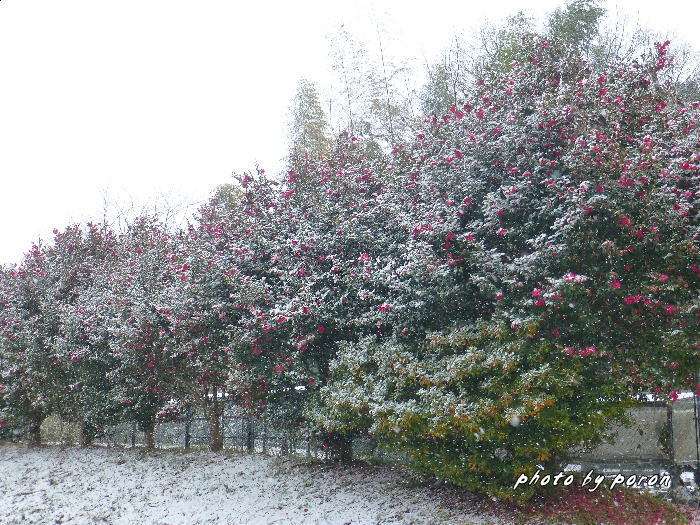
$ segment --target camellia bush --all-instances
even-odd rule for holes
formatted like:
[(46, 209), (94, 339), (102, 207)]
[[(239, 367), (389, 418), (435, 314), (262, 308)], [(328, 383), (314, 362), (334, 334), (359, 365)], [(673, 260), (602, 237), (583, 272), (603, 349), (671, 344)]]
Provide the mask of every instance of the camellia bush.
[[(536, 37), (522, 41), (524, 63), (513, 62), (509, 73), (478, 81), (473, 97), (441, 118), (430, 120), (412, 145), (395, 148), (385, 185), (376, 197), (386, 206), (402, 209), (406, 252), (397, 262), (417, 257), (425, 277), (440, 272), (439, 283), (418, 287), (434, 302), (384, 312), (392, 332), (345, 344), (332, 364), (330, 380), (321, 390), (315, 419), (338, 432), (362, 429), (408, 455), (415, 469), (461, 485), (507, 497), (527, 498), (536, 488), (512, 490), (514, 479), (543, 465), (555, 466), (572, 446), (599, 442), (610, 422), (622, 417), (634, 398), (651, 392), (674, 401), (680, 390), (693, 388), (699, 348), (698, 185), (698, 104), (682, 106), (662, 75), (670, 60), (667, 43), (657, 45), (655, 53), (636, 62), (613, 64), (602, 74), (593, 75), (575, 53)], [(383, 273), (386, 283), (405, 280), (416, 286), (415, 274)], [(407, 306), (400, 296), (388, 297), (385, 304)]]
[(81, 423), (88, 443), (101, 427), (123, 421), (137, 422), (153, 448), (157, 422), (177, 419), (186, 408), (199, 407), (208, 417), (213, 451), (223, 447), (220, 425), (224, 400), (289, 432), (317, 432), (333, 458), (351, 459), (353, 438), (363, 436), (400, 453), (417, 472), (504, 498), (527, 499), (537, 488), (532, 484), (513, 490), (516, 479), (539, 468), (557, 469), (572, 447), (600, 443), (611, 422), (624, 421), (625, 409), (649, 393), (672, 402), (681, 390), (697, 388), (692, 378), (698, 363), (700, 305), (698, 104), (684, 104), (667, 79), (671, 58), (667, 42), (636, 60), (616, 63), (595, 74), (576, 50), (533, 35), (524, 38), (509, 68), (481, 79), (444, 116), (427, 118), (413, 140), (382, 153), (371, 141), (345, 133), (319, 155), (297, 151), (282, 181), (259, 171), (240, 175), (238, 183), (203, 205), (190, 226), (178, 232), (152, 218), (136, 218), (123, 233), (112, 233), (107, 226), (61, 232), (50, 246), (33, 248), (21, 265), (0, 271), (0, 420), (26, 428), (36, 443), (41, 420), (53, 412)]

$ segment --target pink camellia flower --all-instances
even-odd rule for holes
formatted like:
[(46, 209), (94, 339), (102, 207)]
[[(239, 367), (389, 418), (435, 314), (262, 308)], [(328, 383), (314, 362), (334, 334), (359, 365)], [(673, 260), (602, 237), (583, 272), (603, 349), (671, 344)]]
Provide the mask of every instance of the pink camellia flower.
[(463, 155), (461, 151), (456, 149), (454, 151), (454, 156), (458, 159), (462, 159), (463, 157)]
[(382, 304), (378, 306), (378, 310), (381, 312), (389, 310), (392, 307), (388, 304)]
[(539, 299), (535, 302), (535, 306), (540, 307), (544, 306), (545, 305), (545, 301), (541, 299)]
[(611, 282), (611, 286), (615, 289), (619, 289), (621, 287), (621, 283), (617, 279), (613, 279)]
[(626, 304), (634, 304), (639, 302), (643, 300), (643, 297), (639, 295), (635, 295), (637, 296), (628, 296), (623, 298), (623, 302)]
[(531, 293), (532, 297), (536, 297), (540, 296), (542, 292), (541, 289), (537, 288), (534, 288)]
[(620, 225), (625, 226), (627, 226), (631, 224), (631, 220), (626, 216), (625, 217), (624, 215), (620, 217), (619, 220)]
[(276, 374), (281, 374), (284, 368), (285, 367), (281, 364), (278, 364), (274, 366), (274, 370)]
[(497, 293), (495, 297), (498, 301), (499, 300), (503, 299), (504, 295), (503, 293)]
[(360, 255), (360, 259), (363, 261), (368, 261), (370, 258), (369, 254), (365, 253), (363, 253)]
[(663, 273), (659, 275), (659, 280), (662, 282), (666, 282), (669, 278), (669, 276)]
[(317, 327), (317, 331), (319, 334), (323, 334), (325, 331), (325, 327), (321, 325)]
[(507, 230), (503, 228), (500, 228), (500, 229), (496, 231), (496, 234), (500, 236), (505, 236), (505, 235), (507, 232)]
[(595, 355), (597, 350), (595, 346), (591, 344), (591, 346), (579, 350), (579, 355), (583, 357), (591, 355)]
[(665, 308), (665, 313), (668, 315), (674, 315), (678, 310), (678, 308), (674, 306), (670, 305), (667, 305)]
[(252, 353), (255, 355), (260, 355), (261, 353), (261, 348), (257, 347), (255, 347), (252, 349)]

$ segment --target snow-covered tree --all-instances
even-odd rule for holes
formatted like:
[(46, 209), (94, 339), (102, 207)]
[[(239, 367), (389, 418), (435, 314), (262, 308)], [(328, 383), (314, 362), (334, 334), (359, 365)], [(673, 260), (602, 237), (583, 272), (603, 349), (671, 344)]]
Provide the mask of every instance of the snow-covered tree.
[[(418, 260), (417, 268), (440, 277), (441, 284), (424, 283), (421, 291), (434, 301), (424, 312), (386, 285), (400, 281), (396, 271), (380, 275), (390, 294), (386, 300), (391, 337), (371, 337), (345, 345), (330, 367), (331, 381), (322, 388), (319, 420), (339, 432), (363, 428), (408, 453), (417, 468), (476, 489), (507, 495), (509, 482), (517, 474), (534, 470), (538, 462), (556, 462), (574, 444), (597, 441), (612, 418), (620, 417), (635, 395), (652, 390), (673, 400), (679, 389), (690, 386), (698, 355), (698, 104), (683, 106), (661, 79), (669, 62), (668, 43), (658, 45), (655, 55), (644, 61), (612, 64), (603, 74), (592, 74), (573, 49), (537, 37), (524, 41), (518, 53), (526, 57), (523, 63), (512, 62), (510, 71), (478, 82), (469, 99), (441, 118), (432, 118), (411, 147), (397, 151), (389, 172), (400, 174), (404, 188), (388, 183), (379, 197), (387, 208), (411, 202), (402, 220), (414, 222), (416, 245), (406, 244), (405, 255), (394, 261)], [(414, 280), (409, 288), (415, 295), (422, 284)]]
[(145, 433), (147, 449), (155, 447), (155, 428), (159, 414), (168, 401), (179, 396), (182, 390), (181, 373), (185, 357), (173, 337), (173, 331), (177, 329), (177, 321), (170, 313), (179, 298), (176, 285), (188, 269), (174, 260), (175, 248), (172, 235), (156, 218), (142, 217), (134, 220), (120, 237), (115, 250), (115, 260), (109, 267), (106, 286), (95, 291), (94, 300), (103, 305), (104, 326), (112, 355), (116, 360), (115, 368), (108, 371), (113, 396), (121, 403), (127, 418), (136, 422)]

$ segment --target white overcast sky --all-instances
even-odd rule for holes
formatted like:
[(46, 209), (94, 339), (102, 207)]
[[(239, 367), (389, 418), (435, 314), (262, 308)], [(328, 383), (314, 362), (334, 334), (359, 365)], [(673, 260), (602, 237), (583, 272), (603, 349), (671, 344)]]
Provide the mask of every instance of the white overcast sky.
[[(54, 227), (101, 217), (104, 199), (124, 204), (151, 202), (164, 193), (174, 202), (201, 202), (216, 185), (230, 181), (231, 173), (260, 165), (270, 171), (278, 171), (285, 151), (288, 107), (300, 76), (325, 84), (330, 69), (327, 36), (343, 21), (355, 35), (367, 35), (368, 46), (376, 44), (376, 25), (378, 21), (392, 31), (393, 54), (432, 60), (447, 44), (452, 34), (477, 27), (486, 17), (495, 20), (522, 8), (540, 17), (562, 3), (554, 0), (486, 1), (329, 1), (119, 0), (0, 0), (0, 263), (16, 262), (38, 237), (48, 238)], [(643, 25), (677, 36), (700, 49), (700, 4), (681, 0), (654, 1), (610, 0), (608, 7), (639, 18)]]

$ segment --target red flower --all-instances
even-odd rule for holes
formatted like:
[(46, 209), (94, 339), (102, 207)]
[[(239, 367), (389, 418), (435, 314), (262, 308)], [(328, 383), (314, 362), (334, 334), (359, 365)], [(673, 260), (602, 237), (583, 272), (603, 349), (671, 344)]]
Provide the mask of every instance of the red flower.
[(625, 217), (624, 215), (619, 218), (619, 223), (623, 226), (627, 226), (631, 224), (631, 220), (626, 216)]
[(619, 289), (621, 287), (621, 283), (617, 279), (613, 279), (611, 282), (611, 286), (615, 289)]
[(325, 331), (325, 327), (321, 325), (317, 327), (317, 331), (319, 334), (323, 334)]
[(532, 297), (536, 297), (540, 296), (542, 292), (541, 289), (537, 288), (534, 288), (532, 291)]
[(624, 298), (623, 299), (624, 303), (629, 304), (634, 304), (639, 302), (643, 300), (643, 297), (639, 295), (635, 295), (637, 296), (628, 296)]
[(591, 346), (579, 350), (579, 355), (583, 357), (590, 355), (595, 355), (595, 354), (597, 350), (595, 346), (591, 344)]

